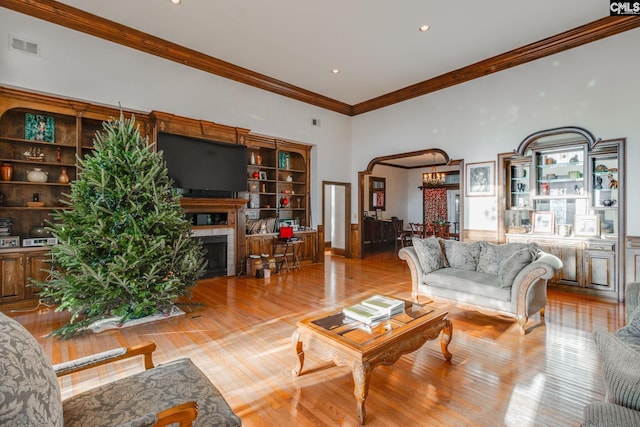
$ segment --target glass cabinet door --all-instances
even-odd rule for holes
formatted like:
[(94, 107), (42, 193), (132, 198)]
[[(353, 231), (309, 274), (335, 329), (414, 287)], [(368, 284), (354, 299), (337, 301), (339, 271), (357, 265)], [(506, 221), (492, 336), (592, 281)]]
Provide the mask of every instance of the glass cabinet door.
[(510, 167), (510, 209), (530, 209), (530, 163), (524, 163), (522, 164), (512, 164)]
[[(549, 150), (534, 152), (534, 159), (536, 167), (534, 183), (535, 187), (535, 194), (533, 198), (533, 208), (535, 212), (545, 212), (550, 213), (549, 217), (553, 223), (553, 230), (549, 230), (551, 234), (571, 235), (576, 215), (586, 215), (589, 210), (589, 194), (588, 181), (585, 175), (587, 166), (586, 157), (586, 146), (575, 146), (570, 148), (555, 150)], [(536, 232), (535, 221), (533, 231)]]
[(535, 152), (536, 170), (536, 192), (537, 196), (559, 197), (563, 198), (568, 197), (585, 197), (587, 193), (585, 186), (585, 149), (581, 147), (575, 149), (550, 152)]
[(609, 155), (593, 156), (590, 163), (592, 186), (592, 197), (594, 213), (600, 217), (601, 234), (618, 235), (618, 204), (619, 200), (618, 169), (618, 157), (614, 154)]

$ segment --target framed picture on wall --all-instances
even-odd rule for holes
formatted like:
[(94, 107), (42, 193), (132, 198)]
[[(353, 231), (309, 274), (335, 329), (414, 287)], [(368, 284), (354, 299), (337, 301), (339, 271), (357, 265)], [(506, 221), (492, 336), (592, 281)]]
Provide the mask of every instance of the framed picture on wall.
[(575, 215), (574, 234), (577, 236), (600, 236), (600, 215)]
[(378, 209), (385, 210), (386, 204), (386, 178), (374, 177), (370, 177), (369, 182), (369, 199), (370, 203), (369, 210), (376, 210)]
[(466, 191), (466, 196), (493, 196), (495, 193), (495, 161), (488, 161), (490, 162), (472, 163), (467, 163), (465, 172), (466, 180), (465, 185)]
[(543, 234), (553, 234), (554, 230), (554, 214), (551, 212), (533, 212), (533, 232)]

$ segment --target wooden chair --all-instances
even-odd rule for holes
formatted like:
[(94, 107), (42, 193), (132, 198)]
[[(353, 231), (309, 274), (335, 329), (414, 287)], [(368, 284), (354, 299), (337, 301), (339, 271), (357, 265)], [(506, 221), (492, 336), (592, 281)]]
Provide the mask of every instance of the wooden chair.
[(411, 232), (411, 236), (414, 237), (424, 238), (424, 228), (425, 230), (424, 224), (420, 223), (410, 223)]
[(403, 247), (411, 245), (412, 241), (411, 240), (411, 234), (406, 232), (403, 225), (403, 220), (396, 219), (392, 219), (392, 224), (394, 232), (394, 244), (395, 252), (398, 253), (398, 243)]

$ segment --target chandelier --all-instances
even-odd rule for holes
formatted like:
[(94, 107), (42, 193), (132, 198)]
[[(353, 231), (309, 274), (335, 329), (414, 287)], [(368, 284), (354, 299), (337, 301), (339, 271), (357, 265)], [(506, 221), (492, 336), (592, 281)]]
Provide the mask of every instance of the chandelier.
[(423, 185), (432, 186), (441, 185), (445, 183), (446, 174), (442, 172), (438, 172), (435, 163), (435, 159), (436, 153), (432, 153), (433, 158), (433, 162), (432, 171), (423, 173), (422, 176)]

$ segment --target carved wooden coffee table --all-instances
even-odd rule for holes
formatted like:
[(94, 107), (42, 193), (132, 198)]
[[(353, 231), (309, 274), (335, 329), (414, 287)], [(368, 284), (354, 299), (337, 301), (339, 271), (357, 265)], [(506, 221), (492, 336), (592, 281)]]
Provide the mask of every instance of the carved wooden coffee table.
[(297, 365), (292, 371), (294, 376), (300, 375), (303, 367), (305, 351), (311, 351), (323, 360), (330, 360), (339, 366), (349, 366), (352, 371), (359, 423), (364, 424), (366, 415), (365, 406), (371, 372), (378, 365), (392, 365), (403, 355), (417, 350), (428, 340), (434, 340), (442, 333), (440, 341), (442, 354), (448, 362), (453, 356), (447, 349), (452, 337), (453, 328), (447, 312), (436, 310), (424, 305), (405, 301), (405, 312), (372, 326), (368, 326), (348, 318), (340, 311), (325, 314), (298, 322), (296, 331), (292, 335), (292, 346), (297, 358)]

